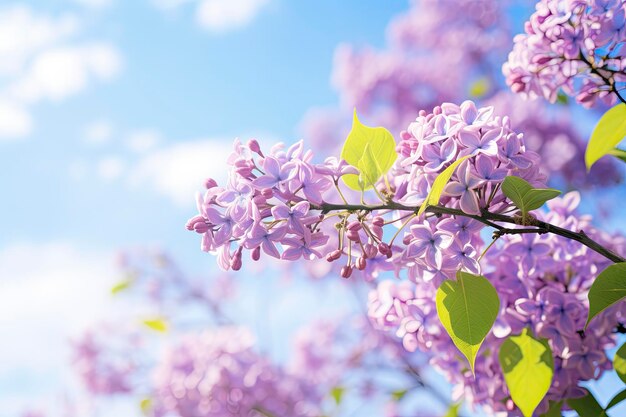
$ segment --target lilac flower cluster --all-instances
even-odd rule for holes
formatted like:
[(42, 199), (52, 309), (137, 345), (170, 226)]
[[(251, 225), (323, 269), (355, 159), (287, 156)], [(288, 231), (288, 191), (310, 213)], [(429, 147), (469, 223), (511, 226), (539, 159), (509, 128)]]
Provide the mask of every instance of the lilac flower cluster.
[[(212, 180), (208, 181), (209, 189), (198, 201), (199, 214), (188, 221), (187, 228), (202, 234), (202, 250), (218, 252), (218, 264), (225, 269), (241, 268), (243, 248), (249, 250), (253, 260), (259, 260), (262, 251), (266, 256), (288, 260), (326, 258), (329, 262), (346, 260), (340, 272), (344, 278), (350, 277), (354, 269), (362, 271), (370, 278), (385, 270), (408, 268), (410, 277), (425, 276), (438, 282), (447, 277), (452, 277), (460, 267), (478, 273), (478, 232), (484, 225), (464, 217), (428, 216), (421, 220), (390, 215), (388, 210), (326, 212), (325, 204), (346, 201), (339, 180), (342, 175), (356, 172), (355, 168), (331, 158), (323, 164), (311, 164), (312, 153), (303, 151), (301, 142), (284, 151), (276, 147), (266, 156), (255, 141), (244, 146), (238, 140), (229, 161), (231, 169), (227, 187), (220, 187)], [(446, 103), (429, 114), (423, 111), (402, 135), (398, 150), (400, 156), (392, 172), (391, 189), (383, 181), (379, 185), (380, 191), (397, 203), (415, 207), (424, 201), (435, 177), (458, 158), (469, 158), (460, 165), (445, 189), (441, 204), (476, 216), (483, 210), (500, 213), (513, 208), (500, 189), (500, 182), (508, 175), (516, 175), (540, 187), (545, 179), (537, 167), (538, 155), (526, 150), (522, 135), (512, 131), (508, 117), (494, 117), (492, 107), (477, 108), (473, 102), (467, 101), (459, 105)], [(402, 224), (410, 229), (399, 243), (393, 238), (386, 240), (384, 234), (385, 226)]]
[[(501, 304), (501, 310), (492, 333), (486, 339), (477, 358), (474, 377), (437, 318), (435, 299), (436, 286), (423, 277), (415, 284), (408, 281), (383, 281), (369, 294), (369, 316), (380, 329), (392, 330), (402, 339), (404, 347), (410, 351), (432, 352), (430, 363), (443, 373), (454, 386), (455, 397), (477, 405), (482, 405), (492, 412), (507, 411), (516, 416), (496, 355), (501, 343), (507, 336), (521, 333), (523, 328), (530, 327), (537, 336), (548, 339), (555, 361), (555, 374), (551, 388), (541, 407), (545, 412), (548, 400), (558, 401), (584, 395), (575, 382), (596, 379), (612, 365), (604, 352), (615, 344), (613, 329), (626, 319), (626, 304), (622, 303), (609, 309), (593, 320), (587, 330), (583, 331), (588, 309), (586, 294), (598, 273), (608, 265), (608, 260), (576, 243), (555, 235), (508, 235), (501, 238), (499, 244), (489, 250), (482, 261), (486, 276), (497, 289)], [(576, 215), (574, 211), (580, 200), (578, 193), (573, 192), (547, 203), (550, 211), (538, 217), (551, 223), (574, 231), (583, 230), (599, 242), (622, 253), (626, 250), (626, 239), (621, 236), (612, 236), (599, 232), (590, 225), (590, 218)]]
[(320, 400), (315, 388), (292, 376), (272, 364), (253, 350), (254, 338), (246, 329), (234, 327), (223, 327), (216, 331), (188, 335), (167, 352), (164, 359), (155, 371), (155, 415), (160, 416), (174, 415), (181, 417), (240, 416), (280, 416), (311, 417), (321, 415), (317, 405)]
[(129, 393), (135, 388), (135, 375), (141, 363), (140, 359), (134, 354), (141, 343), (141, 339), (135, 333), (122, 331), (119, 327), (109, 325), (102, 325), (101, 332), (88, 331), (73, 343), (73, 364), (75, 371), (88, 391), (94, 395), (107, 395)]
[(559, 91), (563, 91), (587, 107), (593, 107), (599, 100), (611, 106), (619, 98), (624, 101), (621, 91), (626, 87), (626, 60), (621, 52), (626, 36), (626, 0), (541, 0), (536, 6), (536, 11), (525, 24), (525, 33), (516, 36), (514, 40), (515, 44), (503, 69), (507, 83), (513, 91), (531, 97), (542, 96), (552, 102), (556, 101)]
[[(512, 32), (509, 23), (507, 7), (511, 2), (491, 0), (424, 0), (413, 2), (409, 10), (391, 20), (387, 28), (388, 40), (384, 49), (377, 49), (367, 46), (360, 48), (344, 44), (337, 48), (333, 69), (333, 83), (339, 93), (341, 108), (314, 109), (306, 114), (302, 124), (302, 133), (316, 151), (338, 150), (349, 129), (349, 118), (340, 119), (340, 114), (349, 115), (355, 106), (369, 121), (388, 128), (396, 136), (413, 120), (418, 109), (430, 109), (443, 102), (460, 102), (469, 96), (481, 98), (481, 104), (496, 105), (501, 114), (514, 115), (512, 122), (515, 129), (524, 132), (528, 149), (550, 157), (538, 161), (542, 171), (573, 188), (616, 184), (622, 177), (614, 161), (604, 162), (602, 169), (596, 168), (590, 176), (585, 176), (577, 163), (584, 160), (585, 141), (577, 131), (569, 108), (562, 105), (530, 112), (530, 106), (519, 103), (518, 95), (500, 88), (501, 66), (511, 48)], [(461, 67), (463, 71), (451, 70)], [(559, 152), (553, 152), (558, 145)]]

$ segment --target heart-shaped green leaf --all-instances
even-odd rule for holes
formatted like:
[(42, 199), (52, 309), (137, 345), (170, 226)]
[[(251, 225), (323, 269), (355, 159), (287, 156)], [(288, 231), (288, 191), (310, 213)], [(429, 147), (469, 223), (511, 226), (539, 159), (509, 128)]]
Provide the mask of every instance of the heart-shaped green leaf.
[(468, 273), (459, 271), (456, 280), (445, 280), (438, 289), (436, 295), (436, 306), (438, 317), (455, 345), (467, 359), (473, 373), (475, 359), (481, 345), (496, 320), (501, 305), (496, 291), (492, 284), (486, 278)]
[(471, 155), (467, 155), (461, 158), (460, 158), (450, 165), (436, 177), (428, 194), (418, 211), (418, 216), (421, 216), (425, 211), (428, 206), (436, 205), (438, 204), (442, 193), (446, 185), (449, 181), (457, 167)]
[(585, 328), (594, 317), (605, 309), (626, 297), (626, 263), (617, 263), (611, 265), (600, 273), (593, 283), (588, 293), (589, 305), (589, 313)]
[(595, 162), (605, 155), (609, 153), (623, 140), (626, 135), (626, 104), (620, 103), (607, 111), (601, 118), (593, 131), (585, 152), (585, 161), (588, 171)]
[(543, 339), (535, 339), (530, 333), (529, 329), (524, 329), (521, 335), (508, 337), (501, 345), (499, 353), (499, 361), (512, 399), (521, 411), (525, 417), (531, 417), (534, 411), (549, 390), (552, 380), (554, 367), (552, 353), (547, 341)]
[(534, 210), (540, 208), (545, 202), (554, 198), (561, 194), (560, 191), (553, 189), (537, 189), (523, 179), (515, 176), (507, 176), (502, 183), (502, 191), (521, 211), (524, 219), (530, 210)]
[(358, 119), (355, 108), (354, 112), (352, 128), (345, 141), (341, 154), (341, 158), (361, 171), (361, 175), (349, 174), (343, 176), (343, 180), (348, 187), (358, 191), (372, 188), (382, 175), (386, 174), (397, 158), (396, 145), (395, 141), (391, 133), (386, 129), (382, 127), (369, 127), (362, 124)]

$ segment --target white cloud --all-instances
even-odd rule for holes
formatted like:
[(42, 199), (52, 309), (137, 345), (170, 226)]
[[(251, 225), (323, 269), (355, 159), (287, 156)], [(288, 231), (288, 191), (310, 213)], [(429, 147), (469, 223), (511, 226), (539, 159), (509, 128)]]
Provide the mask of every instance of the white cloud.
[(196, 19), (201, 26), (211, 31), (219, 32), (223, 32), (239, 28), (247, 25), (256, 17), (263, 7), (269, 3), (269, 0), (201, 0), (196, 12)]
[(201, 191), (204, 180), (209, 177), (222, 180), (226, 177), (227, 171), (226, 160), (232, 150), (232, 140), (203, 139), (174, 145), (151, 152), (141, 158), (130, 175), (130, 183), (135, 186), (147, 186), (151, 188), (182, 206), (193, 205), (194, 196), (197, 191)]
[(121, 56), (114, 47), (105, 43), (98, 43), (74, 47), (60, 47), (47, 50), (36, 57), (27, 72), (13, 83), (8, 89), (9, 95), (27, 103), (37, 102), (43, 99), (59, 101), (77, 93), (86, 88), (88, 82), (94, 79), (108, 80), (118, 74), (121, 69)]
[[(86, 89), (91, 82), (110, 80), (120, 73), (122, 66), (121, 54), (114, 45), (104, 42), (76, 42), (76, 38), (82, 28), (81, 19), (71, 13), (54, 16), (39, 12), (26, 5), (0, 6), (0, 139), (24, 137), (31, 133), (33, 124), (30, 107), (43, 100), (59, 102)], [(108, 3), (108, 0), (83, 0), (94, 5)]]
[(161, 140), (160, 135), (157, 131), (153, 130), (145, 129), (147, 130), (140, 130), (132, 132), (127, 136), (126, 140), (126, 144), (127, 148), (136, 153), (144, 153), (154, 148)]
[(113, 132), (113, 128), (111, 124), (107, 121), (102, 120), (98, 120), (90, 123), (84, 128), (83, 137), (83, 141), (85, 144), (97, 146), (102, 145), (110, 141)]
[(119, 158), (114, 156), (103, 157), (98, 163), (97, 166), (97, 175), (103, 180), (108, 182), (119, 178), (123, 174), (125, 169), (125, 165), (123, 161)]
[(69, 336), (75, 334), (94, 321), (104, 319), (109, 313), (110, 289), (116, 278), (113, 254), (88, 252), (66, 243), (27, 244), (11, 245), (0, 250), (0, 333), (6, 336), (0, 346), (0, 357), (5, 359), (0, 366), (0, 375), (10, 367), (28, 367), (44, 373), (51, 369), (65, 366), (63, 354)]
[(41, 15), (37, 15), (28, 7), (24, 5), (15, 5), (0, 9), (0, 75), (16, 74), (21, 71), (28, 59), (36, 52), (76, 33), (78, 29), (78, 20), (75, 16), (67, 14), (57, 18)]
[(0, 98), (0, 141), (7, 140), (18, 139), (29, 134), (32, 129), (32, 119), (30, 115), (23, 106), (16, 102)]

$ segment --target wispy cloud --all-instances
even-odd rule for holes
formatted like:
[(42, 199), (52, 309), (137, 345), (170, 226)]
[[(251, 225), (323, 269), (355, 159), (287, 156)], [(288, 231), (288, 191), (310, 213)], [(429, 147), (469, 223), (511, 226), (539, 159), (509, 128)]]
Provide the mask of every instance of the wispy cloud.
[(191, 3), (195, 3), (195, 17), (198, 25), (207, 30), (216, 33), (233, 31), (244, 27), (251, 23), (270, 2), (270, 0), (152, 0), (152, 2), (157, 8), (167, 11), (175, 10), (184, 4)]
[(196, 17), (199, 24), (208, 30), (216, 32), (224, 32), (237, 29), (245, 26), (252, 22), (265, 5), (269, 4), (269, 0), (231, 0), (227, 1), (221, 0), (202, 0), (200, 3), (196, 12)]
[(34, 125), (30, 111), (31, 106), (45, 100), (56, 102), (64, 100), (83, 91), (93, 82), (110, 80), (118, 75), (123, 67), (121, 54), (115, 46), (107, 42), (85, 42), (78, 39), (81, 32), (82, 21), (77, 15), (68, 13), (55, 16), (37, 12), (25, 5), (13, 5), (0, 8), (0, 113), (0, 140), (20, 139), (31, 133)]
[(164, 147), (144, 155), (137, 163), (129, 174), (130, 183), (134, 186), (148, 187), (170, 199), (176, 204), (183, 206), (193, 204), (195, 192), (202, 190), (203, 181), (209, 177), (223, 180), (226, 176), (226, 160), (232, 149), (232, 141), (228, 140), (208, 139), (201, 139)]

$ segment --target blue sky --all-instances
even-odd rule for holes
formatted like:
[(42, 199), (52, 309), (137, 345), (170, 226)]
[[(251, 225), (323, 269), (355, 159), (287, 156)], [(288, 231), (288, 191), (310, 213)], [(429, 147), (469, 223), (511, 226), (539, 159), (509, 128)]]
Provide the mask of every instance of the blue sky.
[[(205, 176), (223, 176), (224, 160), (234, 138), (255, 136), (266, 142), (298, 140), (298, 125), (309, 108), (335, 104), (338, 100), (329, 82), (335, 46), (342, 42), (383, 46), (387, 21), (407, 8), (407, 1), (363, 2), (356, 0), (332, 1), (246, 0), (245, 13), (216, 9), (220, 19), (212, 19), (203, 12), (210, 0), (44, 0), (0, 3), (0, 186), (3, 191), (0, 242), (0, 334), (6, 335), (0, 345), (0, 417), (12, 416), (25, 405), (47, 404), (67, 378), (67, 338), (96, 320), (112, 316), (109, 289), (117, 279), (113, 258), (119, 249), (141, 246), (157, 246), (168, 250), (190, 270), (198, 272), (214, 269), (215, 260), (199, 251), (199, 238), (183, 229), (186, 220), (195, 212), (194, 193)], [(275, 314), (293, 308), (287, 296)]]
[[(341, 42), (383, 45), (385, 27), (390, 18), (406, 8), (407, 2), (374, 2), (365, 7), (358, 1), (295, 2), (283, 0), (244, 0), (244, 14), (225, 9), (212, 10), (221, 19), (201, 18), (204, 1), (44, 0), (0, 3), (0, 186), (3, 190), (0, 244), (0, 331), (5, 337), (0, 349), (0, 417), (14, 416), (26, 406), (55, 409), (64, 390), (73, 391), (68, 362), (67, 341), (82, 329), (123, 309), (108, 295), (112, 284), (119, 280), (114, 261), (117, 250), (141, 246), (161, 247), (171, 252), (191, 271), (204, 272), (215, 269), (215, 260), (199, 251), (199, 238), (184, 229), (184, 223), (195, 212), (194, 193), (206, 175), (221, 177), (227, 153), (235, 137), (255, 136), (268, 142), (295, 141), (300, 121), (309, 108), (333, 104), (337, 100), (329, 82), (334, 48)], [(287, 296), (271, 313), (277, 315), (294, 307)]]

